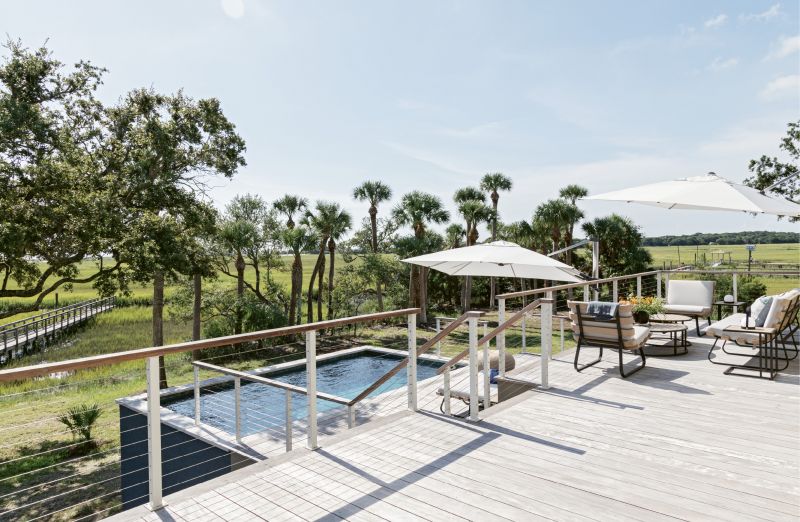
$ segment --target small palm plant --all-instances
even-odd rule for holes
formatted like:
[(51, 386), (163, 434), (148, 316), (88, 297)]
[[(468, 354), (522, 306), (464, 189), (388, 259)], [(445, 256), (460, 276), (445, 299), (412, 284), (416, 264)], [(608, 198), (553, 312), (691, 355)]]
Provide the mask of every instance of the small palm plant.
[(69, 409), (63, 414), (58, 417), (59, 421), (66, 426), (67, 430), (71, 433), (74, 439), (83, 442), (78, 447), (89, 451), (97, 447), (97, 443), (92, 437), (92, 431), (102, 412), (98, 404), (85, 404), (73, 407)]

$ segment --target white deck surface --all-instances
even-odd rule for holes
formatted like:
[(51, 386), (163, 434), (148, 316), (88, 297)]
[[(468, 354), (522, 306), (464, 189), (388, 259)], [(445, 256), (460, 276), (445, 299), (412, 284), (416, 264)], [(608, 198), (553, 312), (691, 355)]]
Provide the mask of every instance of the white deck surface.
[[(648, 358), (647, 368), (623, 381), (616, 369), (616, 352), (607, 352), (604, 362), (577, 374), (565, 352), (550, 364), (550, 389), (533, 391), (488, 410), (480, 423), (472, 424), (430, 413), (399, 413), (325, 440), (319, 451), (299, 450), (249, 467), (167, 497), (168, 507), (155, 513), (140, 507), (114, 517), (125, 520), (476, 520), (728, 520), (800, 520), (800, 398), (797, 360), (774, 381), (722, 374), (724, 369), (706, 361), (707, 339), (694, 340), (689, 355), (670, 358)], [(531, 362), (520, 367), (516, 374), (530, 373), (538, 381), (538, 357), (528, 356)], [(430, 395), (420, 404), (439, 405)]]

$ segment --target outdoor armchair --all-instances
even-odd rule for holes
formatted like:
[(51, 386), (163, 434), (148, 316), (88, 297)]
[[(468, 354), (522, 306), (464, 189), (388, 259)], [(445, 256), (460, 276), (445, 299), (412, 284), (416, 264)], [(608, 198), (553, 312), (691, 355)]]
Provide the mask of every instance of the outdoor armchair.
[(664, 309), (666, 313), (685, 315), (695, 319), (697, 336), (702, 336), (699, 324), (700, 318), (709, 320), (709, 326), (714, 296), (714, 281), (674, 280), (669, 280), (667, 288), (667, 297)]
[[(617, 350), (619, 354), (619, 372), (624, 379), (645, 367), (646, 359), (643, 348), (650, 335), (650, 328), (634, 324), (632, 312), (632, 305), (594, 302), (568, 301), (570, 319), (573, 332), (577, 342), (574, 364), (575, 369), (579, 372), (586, 368), (601, 362), (604, 348)], [(626, 373), (623, 364), (623, 351), (628, 351), (639, 356), (641, 360), (641, 365), (631, 372)], [(599, 354), (596, 360), (583, 364), (579, 363), (580, 351), (583, 346), (599, 347)]]

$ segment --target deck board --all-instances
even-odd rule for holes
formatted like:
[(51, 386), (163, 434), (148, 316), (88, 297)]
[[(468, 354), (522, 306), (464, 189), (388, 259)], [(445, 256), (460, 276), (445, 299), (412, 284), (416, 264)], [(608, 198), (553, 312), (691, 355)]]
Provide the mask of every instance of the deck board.
[[(550, 390), (534, 390), (482, 413), (482, 420), (474, 424), (436, 414), (441, 398), (434, 393), (439, 384), (427, 384), (420, 394), (421, 414), (401, 414), (345, 435), (326, 438), (320, 451), (296, 451), (274, 464), (271, 459), (168, 497), (170, 503), (164, 512), (178, 520), (241, 520), (260, 518), (272, 520), (491, 520), (638, 520), (797, 520), (800, 516), (800, 385), (798, 359), (774, 381), (722, 374), (724, 369), (705, 360), (710, 340), (696, 338), (688, 356), (669, 358), (648, 357), (647, 368), (628, 379), (618, 377), (615, 354), (608, 354), (603, 362), (580, 373), (573, 370), (569, 351), (557, 356), (550, 365)], [(539, 379), (539, 357), (520, 355), (513, 377)], [(145, 519), (149, 515), (141, 507), (114, 517), (122, 520)], [(465, 408), (454, 401), (454, 412)], [(396, 392), (400, 404), (403, 391)]]

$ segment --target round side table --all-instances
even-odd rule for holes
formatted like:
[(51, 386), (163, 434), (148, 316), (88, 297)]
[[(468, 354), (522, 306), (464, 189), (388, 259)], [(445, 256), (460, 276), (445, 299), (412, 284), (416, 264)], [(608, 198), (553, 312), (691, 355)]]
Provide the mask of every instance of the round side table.
[[(688, 354), (688, 347), (691, 346), (687, 338), (688, 327), (681, 322), (673, 322), (671, 323), (650, 323), (651, 334), (657, 334), (657, 337), (652, 337), (647, 341), (646, 346), (652, 348), (659, 348), (658, 352), (649, 351), (645, 352), (646, 356), (676, 356)], [(663, 348), (672, 349), (672, 353), (663, 353)]]

